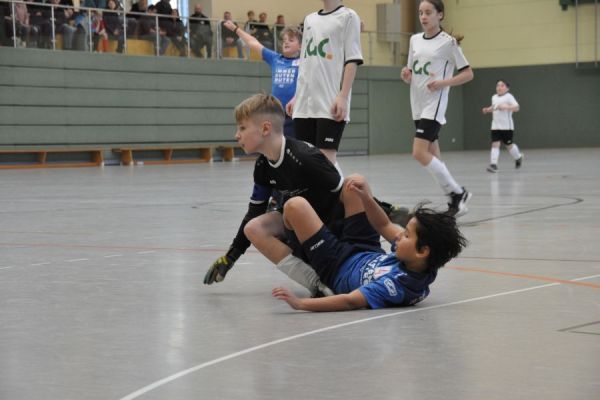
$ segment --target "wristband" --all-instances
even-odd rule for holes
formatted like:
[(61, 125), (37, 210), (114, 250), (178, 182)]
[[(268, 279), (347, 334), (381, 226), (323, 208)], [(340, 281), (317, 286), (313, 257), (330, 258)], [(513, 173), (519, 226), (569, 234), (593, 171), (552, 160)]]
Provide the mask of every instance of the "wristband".
[(236, 26), (236, 27), (233, 32), (235, 33), (233, 34), (237, 34), (237, 30), (240, 28)]

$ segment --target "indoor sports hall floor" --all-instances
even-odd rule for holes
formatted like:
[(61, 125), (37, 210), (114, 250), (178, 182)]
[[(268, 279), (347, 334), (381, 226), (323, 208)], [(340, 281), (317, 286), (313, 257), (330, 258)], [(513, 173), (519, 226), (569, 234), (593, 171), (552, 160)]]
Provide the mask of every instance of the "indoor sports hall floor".
[[(471, 246), (441, 271), (429, 297), (417, 307), (319, 314), (294, 311), (269, 295), (272, 287), (285, 284), (306, 295), (252, 248), (242, 257), (223, 283), (207, 286), (201, 284), (207, 267), (226, 250), (246, 209), (251, 186), (251, 161), (191, 165), (22, 170), (0, 171), (0, 400), (135, 399), (297, 400), (315, 399), (492, 399), (599, 400), (600, 392), (600, 149), (526, 150), (523, 169), (516, 171), (506, 152), (502, 151), (499, 174), (486, 173), (488, 151), (444, 153), (444, 158), (457, 179), (474, 193), (469, 214), (460, 219)], [(365, 173), (380, 199), (411, 205), (426, 198), (441, 206), (445, 200), (429, 174), (408, 155), (341, 157), (343, 171)]]

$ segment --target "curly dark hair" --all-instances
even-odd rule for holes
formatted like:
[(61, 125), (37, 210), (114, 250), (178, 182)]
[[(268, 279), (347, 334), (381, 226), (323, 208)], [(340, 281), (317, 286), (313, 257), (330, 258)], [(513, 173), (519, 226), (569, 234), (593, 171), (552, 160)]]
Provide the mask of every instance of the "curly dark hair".
[(455, 218), (445, 212), (441, 212), (424, 207), (422, 203), (417, 205), (410, 215), (416, 218), (417, 222), (416, 228), (417, 240), (416, 246), (419, 251), (425, 246), (429, 247), (430, 251), (427, 260), (428, 267), (431, 269), (438, 269), (444, 266), (448, 261), (457, 256), (468, 243), (467, 239), (463, 236), (457, 225)]

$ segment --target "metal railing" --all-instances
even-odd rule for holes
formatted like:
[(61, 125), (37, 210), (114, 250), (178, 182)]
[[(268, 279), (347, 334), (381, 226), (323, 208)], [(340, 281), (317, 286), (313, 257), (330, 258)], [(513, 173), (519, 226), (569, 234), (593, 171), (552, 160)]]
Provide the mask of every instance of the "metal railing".
[[(130, 53), (128, 49), (136, 39), (152, 43), (153, 54), (157, 56), (166, 56), (169, 44), (173, 43), (180, 56), (192, 57), (225, 58), (224, 49), (231, 46), (224, 46), (222, 20), (162, 15), (129, 11), (67, 6), (56, 4), (37, 3), (20, 0), (0, 0), (0, 6), (8, 5), (10, 15), (1, 16), (5, 25), (8, 20), (10, 27), (7, 33), (13, 47), (31, 47), (55, 50), (71, 50), (92, 52), (99, 51)], [(361, 32), (361, 39), (365, 64), (370, 65), (402, 65), (408, 48), (409, 33), (396, 34), (395, 42), (382, 42), (377, 39), (381, 32)], [(267, 24), (266, 28), (271, 32), (270, 42), (260, 42), (267, 47), (281, 52), (281, 44), (280, 33), (284, 26)], [(232, 44), (243, 48), (243, 55), (233, 58), (250, 59), (250, 49), (241, 42)], [(117, 50), (111, 50), (101, 47), (105, 40), (111, 42), (117, 42)], [(119, 29), (108, 32), (107, 21), (112, 21), (110, 27), (114, 28), (117, 20)], [(242, 28), (244, 23), (237, 23)]]

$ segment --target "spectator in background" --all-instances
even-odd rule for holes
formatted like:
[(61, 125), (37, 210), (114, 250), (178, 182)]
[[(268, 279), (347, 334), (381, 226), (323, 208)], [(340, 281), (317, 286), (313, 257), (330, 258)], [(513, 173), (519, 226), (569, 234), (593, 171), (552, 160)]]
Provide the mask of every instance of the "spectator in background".
[(98, 10), (92, 10), (91, 13), (91, 24), (92, 40), (93, 46), (92, 48), (94, 52), (108, 52), (108, 35), (106, 30), (106, 26), (104, 21), (102, 11)]
[(282, 33), (285, 27), (285, 20), (284, 15), (280, 14), (277, 17), (275, 24), (273, 28), (273, 36), (276, 43), (276, 50), (278, 53), (282, 53), (283, 49)]
[(191, 49), (198, 58), (202, 56), (201, 50), (205, 47), (207, 48), (205, 53), (207, 58), (211, 58), (212, 50), (213, 33), (211, 28), (210, 21), (207, 16), (203, 12), (203, 8), (202, 4), (196, 4), (194, 9), (195, 13), (190, 16), (192, 17), (205, 19), (203, 20), (197, 20), (191, 19), (189, 20), (190, 32), (190, 41)]
[(148, 7), (147, 0), (139, 0), (137, 3), (133, 4), (130, 10), (131, 12), (136, 13), (128, 17), (128, 37), (131, 37), (130, 33), (134, 34), (136, 37), (140, 37), (140, 32), (139, 21), (144, 16), (139, 13), (146, 13)]
[(254, 29), (255, 29), (254, 25), (257, 21), (258, 22), (255, 18), (255, 14), (253, 10), (249, 10), (247, 13), (247, 20), (244, 25), (244, 30), (250, 34), (254, 34)]
[[(56, 34), (62, 34), (63, 39), (62, 42), (62, 50), (76, 50), (74, 43), (74, 38), (77, 31), (74, 8), (70, 8), (54, 7), (55, 31)], [(59, 0), (51, 0), (51, 5), (60, 5), (61, 1)]]
[(12, 44), (10, 38), (10, 30), (9, 30), (11, 18), (11, 14), (10, 3), (6, 2), (0, 2), (0, 46), (9, 46)]
[[(243, 51), (243, 44), (239, 37), (236, 33), (229, 30), (224, 25), (226, 21), (231, 21), (232, 19), (231, 13), (228, 11), (224, 12), (223, 20), (220, 26), (222, 38), (222, 44), (223, 48), (232, 47), (236, 46), (239, 59), (240, 58), (244, 58)], [(233, 22), (236, 26), (238, 25), (234, 22)]]
[[(147, 0), (139, 0), (138, 2), (133, 4), (130, 11), (132, 12), (139, 13), (146, 13), (148, 7)], [(138, 19), (143, 16), (135, 14), (137, 15), (132, 15), (133, 18)]]
[(104, 21), (108, 38), (112, 40), (117, 40), (118, 43), (116, 52), (123, 53), (124, 44), (124, 40), (123, 25), (121, 15), (123, 14), (116, 12), (120, 10), (120, 7), (116, 0), (108, 0), (107, 5), (107, 9), (108, 11), (104, 13)]
[(259, 14), (259, 21), (253, 26), (255, 27), (253, 36), (265, 47), (272, 50), (274, 49), (274, 45), (272, 33), (269, 28), (267, 21), (267, 15), (264, 11)]
[[(154, 45), (156, 54), (163, 55), (168, 47), (169, 40), (166, 36), (166, 31), (162, 30), (156, 23), (156, 11), (154, 5), (148, 7), (146, 15), (139, 19), (138, 24), (138, 30), (140, 39), (151, 41)], [(157, 50), (156, 48), (157, 34), (158, 36), (159, 46)]]
[(21, 47), (28, 47), (30, 42), (30, 37), (31, 27), (28, 9), (26, 3), (14, 3), (15, 17), (16, 32), (16, 36), (18, 41), (17, 45)]
[[(31, 36), (31, 43), (32, 47), (45, 48), (52, 48), (51, 36), (52, 32), (51, 19), (51, 12), (50, 7), (31, 5), (30, 10)], [(32, 0), (36, 3), (45, 4), (45, 0)]]
[(172, 17), (167, 34), (171, 41), (179, 51), (181, 57), (187, 56), (187, 42), (184, 35), (186, 30), (184, 25), (182, 21), (179, 17), (179, 13), (177, 9), (172, 9)]
[[(83, 0), (82, 2), (80, 1), (84, 7), (102, 9), (106, 9), (107, 5), (107, 0)], [(73, 5), (73, 4), (72, 0), (71, 0), (69, 5)]]
[(162, 16), (172, 16), (173, 9), (170, 4), (169, 0), (161, 0), (154, 5), (156, 12), (159, 16), (158, 24), (162, 31), (166, 34), (172, 30), (172, 26), (173, 22), (170, 18), (166, 18)]

